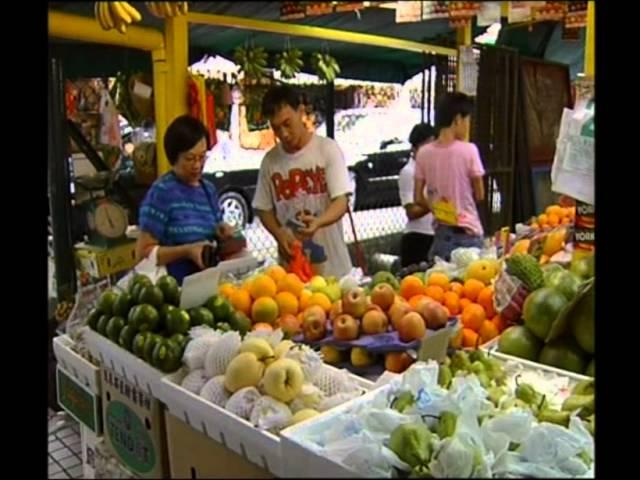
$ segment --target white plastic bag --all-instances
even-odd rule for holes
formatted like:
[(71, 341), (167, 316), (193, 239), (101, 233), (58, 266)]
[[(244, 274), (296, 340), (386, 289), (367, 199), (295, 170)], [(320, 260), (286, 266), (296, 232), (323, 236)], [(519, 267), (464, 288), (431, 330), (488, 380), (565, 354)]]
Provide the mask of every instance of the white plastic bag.
[(307, 382), (314, 382), (315, 377), (327, 370), (320, 354), (312, 349), (308, 346), (303, 344), (297, 344), (288, 350), (284, 357), (297, 361), (301, 365), (303, 373)]
[(363, 394), (357, 390), (353, 390), (355, 391), (338, 393), (334, 395), (324, 398), (319, 404), (317, 408), (318, 412), (323, 412), (347, 402)]
[(319, 388), (314, 385), (309, 383), (304, 383), (302, 389), (298, 396), (293, 400), (291, 402), (289, 406), (291, 410), (294, 414), (300, 410), (308, 408), (318, 410), (318, 407), (325, 398), (325, 394)]
[(142, 260), (128, 273), (117, 282), (117, 286), (122, 290), (126, 290), (131, 280), (135, 274), (141, 274), (146, 276), (155, 284), (158, 278), (167, 274), (166, 267), (157, 265), (157, 255), (159, 246), (155, 246), (151, 251), (147, 257)]
[(199, 394), (202, 389), (207, 382), (208, 378), (207, 378), (203, 369), (192, 370), (189, 374), (187, 374), (181, 383), (182, 388), (183, 388), (190, 392), (195, 394)]
[(259, 429), (269, 431), (272, 433), (277, 433), (283, 428), (287, 427), (292, 417), (291, 411), (287, 405), (269, 396), (263, 396), (255, 402), (249, 418), (250, 422)]
[(245, 387), (235, 392), (225, 404), (225, 409), (234, 414), (248, 421), (255, 405), (255, 404), (262, 395), (260, 393), (255, 387)]
[(200, 396), (206, 400), (218, 406), (224, 407), (230, 398), (230, 394), (224, 387), (224, 375), (219, 375), (207, 381), (200, 391)]

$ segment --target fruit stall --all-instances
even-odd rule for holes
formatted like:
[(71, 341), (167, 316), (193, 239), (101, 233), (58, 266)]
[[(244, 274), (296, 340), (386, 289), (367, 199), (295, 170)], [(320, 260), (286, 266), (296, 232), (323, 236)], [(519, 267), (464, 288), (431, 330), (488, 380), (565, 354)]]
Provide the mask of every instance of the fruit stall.
[[(454, 249), (449, 260), (394, 273), (382, 270), (369, 277), (358, 269), (342, 278), (314, 276), (303, 269), (256, 260), (249, 252), (187, 278), (181, 286), (161, 269), (140, 264), (115, 284), (88, 285), (81, 289), (66, 324), (66, 333), (55, 338), (53, 347), (58, 363), (56, 378), (60, 406), (82, 425), (83, 442), (90, 442), (97, 452), (87, 478), (375, 477), (379, 478), (452, 477), (594, 477), (595, 467), (595, 290), (594, 209), (583, 187), (576, 191), (558, 175), (572, 160), (558, 157), (554, 181), (561, 197), (536, 217), (487, 238), (484, 247)], [(164, 6), (155, 13), (172, 23), (166, 38), (179, 34), (175, 19), (186, 12)], [(113, 22), (112, 13), (103, 3), (96, 11), (101, 23)], [(169, 73), (166, 82), (187, 83)], [(122, 20), (113, 24), (120, 31), (128, 29)], [(169, 110), (163, 99), (155, 104)]]

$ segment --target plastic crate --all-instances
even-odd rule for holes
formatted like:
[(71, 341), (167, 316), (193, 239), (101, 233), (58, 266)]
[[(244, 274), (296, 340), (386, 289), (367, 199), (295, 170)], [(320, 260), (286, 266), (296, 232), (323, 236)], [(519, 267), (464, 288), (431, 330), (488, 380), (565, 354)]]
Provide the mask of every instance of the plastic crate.
[[(281, 453), (281, 441), (279, 437), (268, 432), (259, 430), (249, 422), (229, 412), (182, 388), (179, 384), (184, 375), (182, 371), (165, 377), (162, 381), (162, 389), (159, 399), (165, 403), (169, 412), (187, 424), (240, 455), (277, 477), (283, 476), (283, 457)], [(370, 390), (375, 385), (371, 382), (356, 376), (352, 376), (359, 386), (366, 390)], [(323, 367), (333, 369), (329, 364)]]

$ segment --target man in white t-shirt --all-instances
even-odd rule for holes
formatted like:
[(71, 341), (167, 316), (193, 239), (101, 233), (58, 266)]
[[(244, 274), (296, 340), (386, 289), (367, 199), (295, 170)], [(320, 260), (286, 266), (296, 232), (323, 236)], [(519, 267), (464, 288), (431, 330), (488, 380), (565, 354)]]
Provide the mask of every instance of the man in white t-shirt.
[(427, 261), (434, 234), (433, 221), (433, 215), (414, 201), (415, 169), (415, 158), (420, 148), (435, 139), (435, 129), (430, 125), (423, 122), (414, 126), (409, 137), (409, 141), (412, 147), (410, 159), (399, 175), (399, 192), (401, 204), (405, 209), (408, 219), (404, 234), (401, 241), (401, 266), (405, 267)]
[(268, 118), (279, 143), (266, 154), (261, 165), (253, 205), (262, 223), (278, 243), (281, 260), (289, 261), (292, 251), (292, 244), (296, 239), (302, 242), (304, 252), (310, 260), (315, 274), (342, 277), (351, 271), (352, 266), (343, 233), (342, 218), (347, 211), (348, 197), (351, 193), (348, 174), (343, 154), (334, 140), (316, 135), (305, 128), (303, 117), (305, 110), (298, 92), (289, 86), (277, 86), (270, 89), (263, 98), (262, 113), (264, 118)]

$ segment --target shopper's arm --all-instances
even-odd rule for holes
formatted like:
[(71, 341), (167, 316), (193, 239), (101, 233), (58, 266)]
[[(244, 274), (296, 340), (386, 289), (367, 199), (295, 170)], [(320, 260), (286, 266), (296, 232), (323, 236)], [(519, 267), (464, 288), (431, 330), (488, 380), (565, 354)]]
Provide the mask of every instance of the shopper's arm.
[(424, 192), (425, 188), (425, 180), (420, 179), (416, 178), (415, 181), (414, 194), (415, 204), (420, 208), (426, 212), (424, 214), (428, 214), (431, 210)]
[[(206, 242), (200, 242), (176, 246), (159, 246), (157, 253), (157, 264), (162, 266), (181, 259), (187, 258), (193, 261), (201, 270), (205, 267), (202, 261), (202, 250)], [(158, 246), (158, 241), (154, 236), (147, 232), (142, 231), (137, 239), (136, 248), (136, 260), (140, 261), (145, 258), (150, 254), (154, 247)]]
[(474, 197), (476, 203), (482, 202), (485, 198), (485, 194), (484, 181), (482, 176), (478, 177), (473, 177), (471, 180)]
[(294, 240), (291, 234), (286, 231), (277, 219), (274, 210), (266, 210), (256, 209), (257, 214), (262, 224), (273, 237), (276, 241), (278, 245), (280, 254), (286, 261), (292, 256), (291, 244)]
[(404, 208), (407, 216), (410, 220), (416, 220), (428, 214), (429, 212), (428, 210), (421, 206), (416, 203), (410, 203), (405, 205), (404, 204)]
[(332, 201), (324, 213), (317, 217), (310, 215), (302, 215), (301, 220), (308, 226), (299, 230), (300, 234), (310, 237), (319, 229), (333, 224), (342, 218), (347, 211), (348, 203), (348, 195), (341, 195), (332, 200)]

